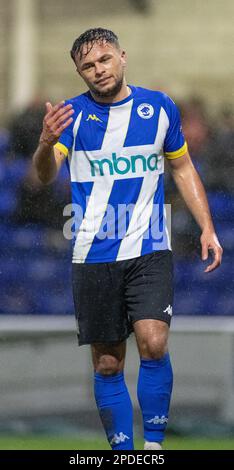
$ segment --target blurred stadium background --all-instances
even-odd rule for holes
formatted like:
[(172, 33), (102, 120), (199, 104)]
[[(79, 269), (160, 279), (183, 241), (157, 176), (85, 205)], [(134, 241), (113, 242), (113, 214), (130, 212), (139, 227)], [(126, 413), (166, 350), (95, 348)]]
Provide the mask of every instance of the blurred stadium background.
[[(234, 138), (234, 97), (233, 28), (234, 4), (232, 0), (118, 0), (68, 0), (0, 0), (0, 57), (1, 61), (0, 94), (0, 373), (0, 448), (79, 448), (102, 447), (103, 434), (97, 415), (92, 394), (90, 354), (88, 347), (77, 348), (70, 278), (70, 246), (62, 234), (64, 205), (69, 202), (69, 182), (65, 167), (52, 187), (41, 187), (31, 168), (31, 156), (38, 142), (46, 99), (53, 102), (76, 95), (86, 89), (77, 76), (69, 54), (73, 40), (82, 32), (94, 25), (115, 30), (128, 54), (128, 83), (166, 91), (180, 105), (184, 130), (194, 162), (205, 184), (217, 231), (225, 250), (222, 268), (206, 277), (203, 273), (203, 266), (200, 260), (199, 231), (177, 193), (170, 176), (166, 177), (167, 202), (173, 205), (172, 238), (175, 257), (175, 311), (170, 344), (175, 373), (175, 384), (167, 448), (234, 448), (234, 276), (233, 272), (234, 254), (234, 180), (233, 176)], [(126, 377), (137, 409), (135, 387), (138, 363), (134, 340), (129, 340)], [(141, 419), (136, 409), (136, 436), (141, 437)], [(33, 433), (35, 440), (27, 438)], [(80, 444), (79, 438), (87, 440)]]

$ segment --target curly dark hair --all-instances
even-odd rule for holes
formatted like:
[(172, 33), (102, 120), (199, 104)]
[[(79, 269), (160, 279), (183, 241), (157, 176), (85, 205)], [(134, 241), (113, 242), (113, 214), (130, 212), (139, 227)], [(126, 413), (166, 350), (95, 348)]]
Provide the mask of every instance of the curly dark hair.
[(93, 46), (95, 42), (107, 42), (113, 44), (118, 48), (120, 47), (117, 35), (110, 30), (106, 29), (100, 28), (95, 28), (87, 30), (83, 33), (74, 41), (70, 54), (74, 62), (76, 57), (79, 52), (81, 60), (83, 53), (83, 48), (84, 44), (91, 44), (87, 51), (85, 55), (89, 53)]

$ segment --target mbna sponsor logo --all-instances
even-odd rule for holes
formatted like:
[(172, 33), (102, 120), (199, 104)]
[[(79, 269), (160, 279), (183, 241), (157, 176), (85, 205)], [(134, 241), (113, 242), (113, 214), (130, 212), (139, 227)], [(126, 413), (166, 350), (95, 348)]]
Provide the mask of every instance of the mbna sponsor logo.
[(160, 161), (159, 157), (155, 152), (147, 157), (140, 155), (133, 155), (129, 157), (122, 157), (124, 156), (117, 157), (116, 153), (112, 153), (112, 159), (107, 158), (91, 160), (90, 159), (91, 175), (94, 176), (98, 175), (103, 176), (106, 174), (112, 175), (116, 174), (123, 175), (129, 172), (134, 173), (151, 171), (155, 171), (159, 169)]

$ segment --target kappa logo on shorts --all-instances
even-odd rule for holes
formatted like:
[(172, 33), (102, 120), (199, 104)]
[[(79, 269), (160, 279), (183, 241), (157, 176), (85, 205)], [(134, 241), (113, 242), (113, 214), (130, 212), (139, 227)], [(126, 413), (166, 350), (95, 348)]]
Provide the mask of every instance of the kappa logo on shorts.
[(172, 310), (173, 310), (171, 305), (167, 305), (169, 306), (164, 310), (163, 311), (163, 312), (169, 314), (167, 315), (172, 316)]
[(145, 119), (150, 119), (154, 114), (154, 109), (152, 105), (147, 103), (142, 103), (142, 104), (138, 106), (137, 111), (138, 115), (142, 118)]

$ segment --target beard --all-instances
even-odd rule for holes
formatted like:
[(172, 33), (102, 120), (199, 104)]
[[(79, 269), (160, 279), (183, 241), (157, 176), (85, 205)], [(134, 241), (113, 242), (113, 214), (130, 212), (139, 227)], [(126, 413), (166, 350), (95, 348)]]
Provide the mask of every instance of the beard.
[(105, 91), (99, 90), (95, 87), (92, 85), (91, 87), (89, 84), (89, 87), (93, 94), (98, 97), (104, 97), (102, 98), (109, 97), (113, 97), (117, 95), (120, 91), (122, 87), (123, 83), (124, 76), (123, 75), (117, 79), (116, 80), (113, 86), (106, 89)]

